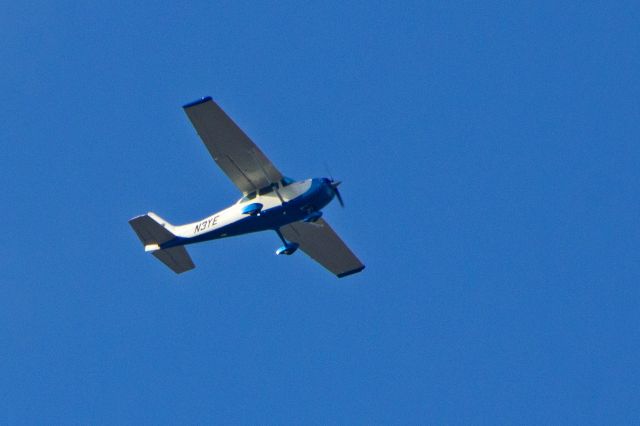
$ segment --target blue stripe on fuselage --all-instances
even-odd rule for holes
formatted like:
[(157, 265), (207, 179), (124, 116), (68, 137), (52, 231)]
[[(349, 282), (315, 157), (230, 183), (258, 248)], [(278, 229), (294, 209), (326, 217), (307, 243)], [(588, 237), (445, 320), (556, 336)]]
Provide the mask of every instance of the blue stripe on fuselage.
[(274, 230), (288, 224), (302, 220), (307, 217), (310, 212), (317, 211), (326, 206), (334, 198), (334, 193), (324, 178), (314, 178), (309, 189), (304, 193), (282, 205), (262, 210), (259, 216), (248, 216), (227, 225), (214, 229), (209, 232), (188, 238), (182, 237), (177, 237), (161, 245), (162, 249), (166, 248), (239, 235), (267, 230)]

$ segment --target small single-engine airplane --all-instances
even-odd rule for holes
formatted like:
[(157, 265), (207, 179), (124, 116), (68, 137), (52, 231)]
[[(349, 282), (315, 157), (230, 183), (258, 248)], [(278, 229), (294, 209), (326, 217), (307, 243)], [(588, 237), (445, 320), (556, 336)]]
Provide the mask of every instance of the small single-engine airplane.
[(343, 206), (342, 198), (338, 190), (339, 181), (324, 177), (297, 181), (283, 176), (261, 151), (209, 96), (185, 105), (184, 110), (215, 161), (242, 193), (243, 197), (231, 206), (197, 222), (175, 226), (151, 212), (131, 219), (129, 223), (142, 242), (146, 251), (151, 253), (178, 274), (196, 268), (184, 246), (189, 244), (271, 229), (276, 232), (283, 244), (275, 253), (279, 255), (291, 255), (299, 248), (312, 258), (337, 276), (342, 277), (362, 271), (365, 267), (322, 217), (322, 210), (335, 196)]

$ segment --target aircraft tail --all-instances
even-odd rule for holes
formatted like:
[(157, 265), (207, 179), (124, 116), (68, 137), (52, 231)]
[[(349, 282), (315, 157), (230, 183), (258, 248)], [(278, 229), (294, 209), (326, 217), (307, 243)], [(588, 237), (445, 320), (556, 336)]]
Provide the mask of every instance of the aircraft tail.
[(129, 223), (141, 241), (146, 251), (151, 253), (171, 269), (178, 274), (195, 268), (194, 264), (184, 246), (177, 246), (164, 249), (159, 248), (161, 245), (175, 238), (174, 230), (174, 226), (150, 211), (148, 214), (139, 216), (130, 220)]

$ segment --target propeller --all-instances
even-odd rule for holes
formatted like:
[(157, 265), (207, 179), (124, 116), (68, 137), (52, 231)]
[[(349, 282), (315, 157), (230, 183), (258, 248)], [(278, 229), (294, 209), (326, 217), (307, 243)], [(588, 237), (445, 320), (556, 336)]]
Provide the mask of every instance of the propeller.
[(341, 195), (338, 189), (338, 186), (343, 182), (334, 180), (333, 176), (330, 170), (328, 163), (325, 160), (324, 165), (326, 170), (329, 176), (330, 176), (329, 181), (331, 187), (341, 206), (342, 207), (344, 208), (344, 203)]
[(339, 202), (340, 206), (344, 208), (344, 203), (341, 195), (338, 189), (338, 187), (341, 183), (341, 181), (336, 181), (332, 178), (330, 182), (330, 185)]

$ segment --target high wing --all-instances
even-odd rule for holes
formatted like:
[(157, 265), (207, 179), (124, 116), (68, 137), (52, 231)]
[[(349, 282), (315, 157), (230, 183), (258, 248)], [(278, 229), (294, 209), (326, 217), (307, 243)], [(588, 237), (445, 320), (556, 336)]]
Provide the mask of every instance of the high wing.
[(299, 248), (316, 261), (340, 278), (349, 275), (362, 271), (366, 267), (360, 261), (333, 230), (322, 218), (313, 223), (298, 222), (283, 226), (280, 230), (284, 237), (288, 240), (299, 244)]
[(272, 183), (280, 181), (283, 177), (281, 173), (249, 138), (209, 96), (200, 100), (188, 104), (183, 107), (187, 115), (212, 156), (223, 171), (244, 194), (266, 187)]

